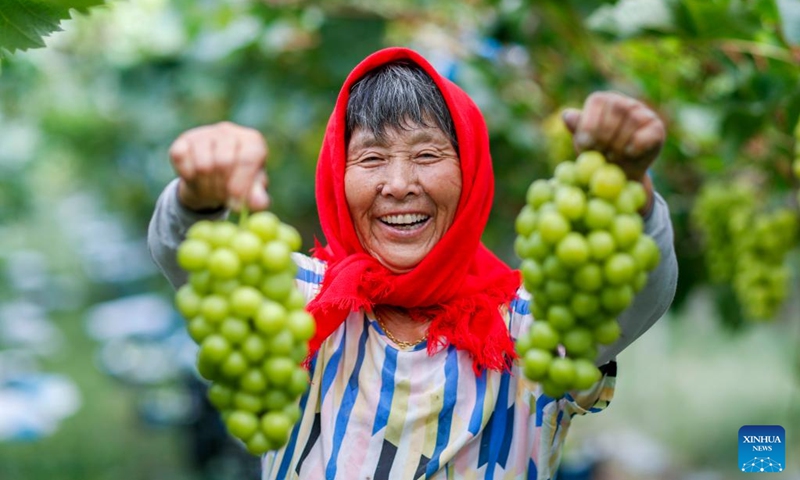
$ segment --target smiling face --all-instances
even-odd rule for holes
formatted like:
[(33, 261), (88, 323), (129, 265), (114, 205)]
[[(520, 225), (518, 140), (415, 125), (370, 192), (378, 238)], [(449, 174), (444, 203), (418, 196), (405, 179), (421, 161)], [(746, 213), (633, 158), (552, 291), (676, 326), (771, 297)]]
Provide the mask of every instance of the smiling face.
[(434, 247), (453, 223), (461, 192), (462, 184), (459, 158), (448, 138), (439, 128), (417, 125), (407, 129), (387, 128), (381, 139), (367, 129), (357, 127), (353, 132), (348, 145), (344, 179), (346, 199), (356, 232), (364, 250), (393, 272), (405, 272), (417, 265)]

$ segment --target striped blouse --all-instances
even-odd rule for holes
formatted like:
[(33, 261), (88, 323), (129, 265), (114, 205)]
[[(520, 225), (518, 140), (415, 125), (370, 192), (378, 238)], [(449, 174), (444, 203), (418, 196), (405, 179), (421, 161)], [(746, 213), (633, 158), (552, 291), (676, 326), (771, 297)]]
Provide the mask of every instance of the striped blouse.
[[(469, 354), (449, 346), (430, 357), (425, 342), (409, 350), (400, 350), (387, 338), (374, 317), (362, 311), (353, 313), (322, 345), (311, 366), (311, 387), (299, 401), (303, 413), (284, 448), (264, 455), (262, 479), (459, 479), (551, 479), (555, 474), (565, 437), (573, 416), (599, 411), (607, 406), (613, 394), (616, 368), (613, 362), (604, 366), (602, 379), (590, 389), (555, 400), (543, 394), (539, 384), (526, 379), (516, 363), (510, 372), (487, 371), (478, 377), (474, 372)], [(298, 284), (308, 300), (318, 293), (325, 269), (325, 263), (296, 253), (295, 260), (299, 267)], [(530, 295), (521, 287), (508, 309), (507, 322), (512, 338), (527, 330), (533, 320), (529, 310)]]

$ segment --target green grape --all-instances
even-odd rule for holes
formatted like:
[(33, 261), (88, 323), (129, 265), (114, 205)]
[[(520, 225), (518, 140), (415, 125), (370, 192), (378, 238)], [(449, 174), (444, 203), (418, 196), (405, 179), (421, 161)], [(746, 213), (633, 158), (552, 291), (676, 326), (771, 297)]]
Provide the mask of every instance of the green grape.
[(188, 230), (186, 235), (187, 239), (198, 239), (206, 242), (210, 242), (213, 236), (214, 228), (214, 222), (207, 220), (202, 220), (193, 224)]
[(269, 358), (263, 365), (263, 370), (268, 381), (273, 385), (282, 386), (286, 385), (291, 379), (295, 366), (294, 362), (286, 357), (280, 356)]
[(203, 316), (197, 316), (188, 321), (187, 330), (190, 337), (196, 342), (200, 343), (204, 339), (215, 332), (214, 325), (210, 324)]
[(552, 327), (549, 323), (542, 321), (534, 321), (529, 331), (530, 343), (531, 348), (536, 348), (551, 351), (557, 347), (560, 339), (557, 330)]
[(586, 196), (580, 188), (574, 187), (564, 187), (556, 190), (555, 203), (557, 211), (566, 218), (573, 221), (579, 219), (583, 216), (586, 209)]
[(280, 272), (286, 270), (292, 261), (290, 255), (292, 250), (285, 243), (278, 241), (272, 241), (264, 245), (261, 254), (261, 264), (267, 272)]
[(541, 214), (538, 223), (539, 232), (543, 241), (548, 244), (552, 245), (556, 243), (569, 233), (570, 229), (570, 225), (568, 220), (564, 216), (557, 212), (548, 211)]
[(544, 349), (532, 348), (527, 351), (523, 358), (523, 371), (528, 379), (536, 381), (544, 379), (547, 375), (554, 355), (549, 351)]
[(551, 305), (547, 311), (547, 321), (553, 328), (562, 333), (570, 330), (575, 324), (575, 318), (573, 314), (569, 309), (569, 308), (563, 305)]
[(257, 431), (250, 437), (246, 441), (245, 446), (248, 452), (254, 455), (259, 456), (270, 450), (276, 448), (275, 444), (269, 441), (265, 435), (261, 431)]
[(600, 344), (607, 345), (614, 343), (619, 337), (621, 333), (621, 330), (617, 321), (613, 319), (604, 322), (595, 327), (593, 332), (595, 340)]
[(219, 335), (215, 334), (207, 337), (201, 342), (199, 353), (199, 357), (208, 362), (213, 364), (217, 364), (227, 357), (231, 351), (231, 346), (227, 339)]
[(233, 411), (227, 418), (225, 421), (226, 426), (230, 433), (240, 438), (249, 438), (259, 429), (259, 420), (253, 413), (246, 411)]
[(302, 244), (302, 238), (298, 231), (293, 227), (284, 223), (279, 223), (277, 234), (277, 239), (286, 245), (290, 251), (295, 252), (300, 251)]
[(264, 374), (259, 369), (254, 368), (245, 372), (239, 379), (239, 385), (242, 390), (247, 392), (256, 394), (263, 393), (267, 387), (267, 380)]
[(516, 232), (521, 236), (526, 237), (535, 231), (535, 227), (536, 229), (537, 215), (532, 207), (526, 206), (522, 208), (522, 209), (516, 219), (515, 224)]
[(572, 359), (557, 357), (552, 360), (548, 372), (548, 378), (557, 385), (567, 389), (571, 388), (575, 380), (576, 374), (575, 366)]
[(527, 259), (522, 262), (520, 269), (527, 289), (531, 291), (539, 287), (544, 281), (544, 273), (542, 268), (536, 260)]
[(526, 200), (528, 205), (534, 208), (537, 208), (553, 199), (553, 191), (552, 187), (547, 180), (540, 179), (533, 182), (527, 190)]
[(271, 412), (264, 415), (261, 420), (261, 429), (268, 440), (278, 444), (284, 444), (288, 438), (292, 425), (288, 418), (283, 413), (275, 412)]
[(234, 392), (230, 387), (220, 383), (215, 383), (208, 388), (207, 396), (211, 404), (216, 408), (220, 410), (226, 409), (232, 405)]
[(594, 173), (602, 166), (605, 164), (605, 159), (602, 154), (596, 151), (586, 151), (579, 154), (575, 162), (576, 164), (576, 178), (579, 184), (583, 186), (588, 186)]
[(219, 332), (231, 345), (238, 345), (247, 338), (250, 333), (250, 327), (248, 321), (235, 317), (228, 317), (220, 325)]
[[(607, 258), (616, 251), (617, 247), (613, 236), (607, 230), (597, 230), (589, 233), (587, 237), (587, 240), (591, 257), (595, 260), (603, 260)], [(649, 237), (639, 237), (642, 238), (651, 238)]]
[(177, 262), (180, 267), (190, 272), (198, 271), (205, 268), (211, 249), (208, 243), (202, 240), (189, 238), (182, 243), (178, 249), (177, 254)]
[(574, 360), (575, 376), (574, 388), (577, 390), (584, 390), (590, 388), (599, 381), (602, 375), (599, 369), (595, 366), (593, 362), (587, 359), (581, 358)]
[(316, 327), (314, 319), (311, 315), (303, 310), (296, 310), (289, 313), (287, 320), (288, 331), (291, 332), (292, 336), (295, 340), (306, 341), (310, 340), (314, 335)]
[(295, 368), (287, 386), (287, 390), (294, 395), (300, 395), (304, 394), (307, 389), (309, 385), (309, 378), (308, 374), (306, 370), (301, 368)]
[(247, 228), (260, 237), (263, 242), (268, 242), (277, 238), (279, 228), (281, 223), (277, 216), (270, 212), (260, 212), (250, 215), (247, 221)]
[(615, 253), (605, 261), (603, 268), (605, 278), (609, 284), (618, 286), (631, 283), (637, 271), (636, 263), (631, 255), (624, 253)]
[(557, 245), (556, 250), (556, 254), (561, 263), (570, 268), (575, 268), (587, 262), (590, 252), (590, 248), (588, 243), (584, 236), (575, 232), (569, 232)]
[(261, 254), (262, 242), (258, 235), (250, 231), (242, 230), (235, 234), (231, 241), (231, 250), (237, 255), (241, 262), (248, 264), (252, 263), (258, 259)]
[(592, 176), (590, 182), (590, 191), (592, 195), (611, 201), (615, 200), (626, 185), (626, 178), (624, 173), (618, 166), (611, 164), (606, 164), (599, 167)]
[(236, 254), (232, 250), (222, 247), (214, 250), (208, 258), (208, 268), (211, 274), (215, 277), (223, 279), (228, 279), (236, 277), (239, 273), (241, 268), (241, 262)]
[(202, 303), (202, 297), (194, 290), (192, 286), (187, 284), (179, 288), (176, 294), (175, 299), (177, 309), (182, 314), (184, 318), (190, 318), (199, 314)]
[(233, 351), (222, 363), (219, 369), (221, 374), (230, 379), (235, 379), (244, 374), (247, 370), (249, 365), (248, 360), (240, 351)]
[(587, 202), (586, 214), (584, 220), (585, 225), (591, 230), (597, 230), (604, 229), (610, 226), (613, 221), (616, 214), (616, 210), (614, 206), (605, 200), (600, 198), (592, 198)]
[(282, 390), (272, 389), (264, 395), (262, 401), (265, 409), (269, 411), (282, 410), (289, 402), (289, 398), (286, 392)]
[(238, 230), (236, 226), (230, 223), (224, 222), (214, 222), (209, 241), (210, 241), (211, 245), (217, 248), (222, 247), (228, 247)]

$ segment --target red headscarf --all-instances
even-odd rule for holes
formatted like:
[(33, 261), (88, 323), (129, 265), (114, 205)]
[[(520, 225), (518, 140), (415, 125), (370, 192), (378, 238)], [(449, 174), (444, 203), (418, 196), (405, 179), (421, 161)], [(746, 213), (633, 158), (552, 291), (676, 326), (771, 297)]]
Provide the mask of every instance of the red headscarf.
[[(487, 129), (482, 114), (466, 93), (453, 83), (439, 75), (427, 61), (414, 51), (403, 48), (388, 48), (370, 55), (351, 72), (340, 91), (335, 108), (329, 120), (318, 162), (316, 176), (316, 194), (321, 225), (329, 246), (315, 249), (314, 256), (328, 262), (321, 290), (307, 308), (316, 319), (317, 333), (310, 343), (311, 352), (317, 351), (322, 342), (341, 325), (350, 312), (383, 304), (408, 308), (414, 318), (434, 316), (428, 332), (428, 351), (430, 355), (449, 344), (471, 353), (476, 373), (485, 368), (500, 370), (507, 368), (516, 354), (500, 309), (511, 300), (520, 284), (519, 272), (512, 270), (488, 250), (480, 241), (492, 205), (494, 184)], [(344, 179), (346, 153), (345, 136), (347, 103), (351, 86), (372, 69), (397, 60), (411, 61), (421, 67), (433, 80), (442, 94), (452, 116), (458, 141), (462, 181), (462, 191), (452, 226), (421, 262), (408, 273), (394, 274), (365, 252), (357, 236), (345, 196)]]

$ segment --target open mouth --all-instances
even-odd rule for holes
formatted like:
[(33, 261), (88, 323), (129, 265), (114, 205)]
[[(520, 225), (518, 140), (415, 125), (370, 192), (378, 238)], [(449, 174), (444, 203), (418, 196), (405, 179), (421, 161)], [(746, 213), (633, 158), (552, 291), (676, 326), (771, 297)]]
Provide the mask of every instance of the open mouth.
[(381, 222), (393, 228), (404, 230), (411, 230), (424, 224), (431, 218), (429, 215), (417, 214), (400, 214), (398, 215), (389, 215), (378, 218)]

